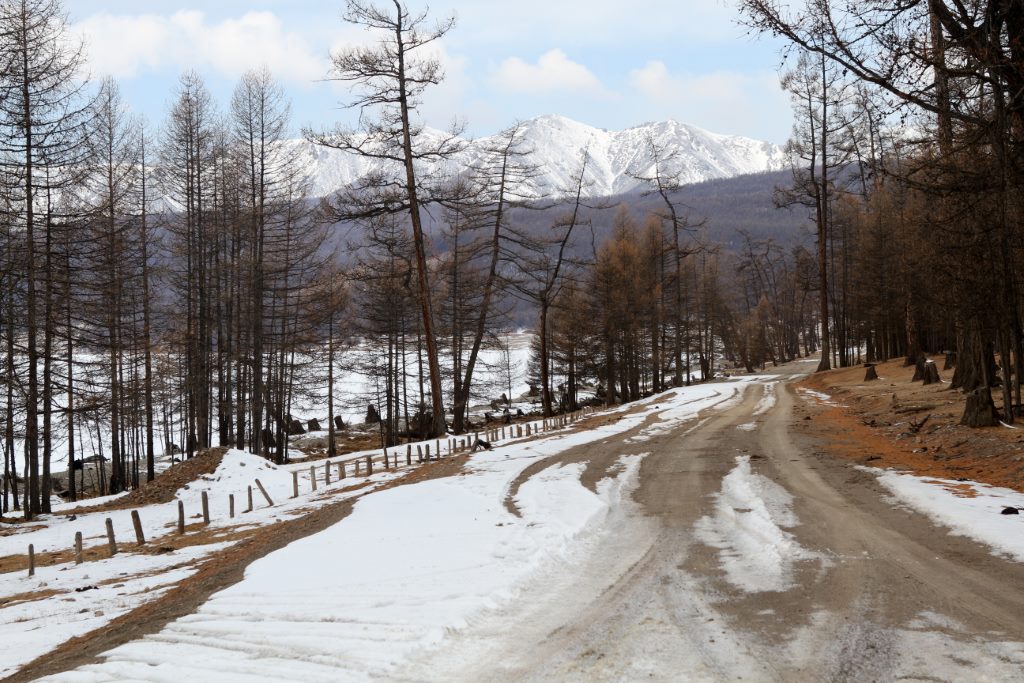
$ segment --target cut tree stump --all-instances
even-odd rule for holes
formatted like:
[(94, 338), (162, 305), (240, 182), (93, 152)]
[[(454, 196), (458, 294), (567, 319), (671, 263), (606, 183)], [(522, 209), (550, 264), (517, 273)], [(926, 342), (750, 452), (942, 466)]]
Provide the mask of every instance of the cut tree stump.
[(936, 363), (933, 361), (929, 360), (924, 363), (925, 367), (923, 377), (923, 385), (928, 385), (941, 382)]
[(944, 364), (943, 370), (950, 370), (955, 368), (957, 363), (957, 355), (955, 351), (951, 351), (946, 354)]
[(923, 354), (918, 356), (916, 362), (914, 363), (915, 371), (911, 381), (916, 382), (924, 379), (925, 377), (927, 360)]
[(994, 405), (991, 394), (991, 390), (987, 387), (980, 387), (967, 394), (967, 398), (964, 411), (960, 424), (973, 428), (998, 426), (1000, 420), (1000, 416)]
[(865, 364), (866, 371), (864, 380), (865, 382), (870, 381), (878, 380), (879, 378), (877, 374), (876, 368), (874, 364)]

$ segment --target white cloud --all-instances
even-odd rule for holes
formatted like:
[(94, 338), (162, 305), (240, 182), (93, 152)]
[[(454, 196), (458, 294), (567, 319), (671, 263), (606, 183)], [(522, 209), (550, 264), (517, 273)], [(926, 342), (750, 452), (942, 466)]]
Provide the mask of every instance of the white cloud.
[(650, 61), (642, 68), (631, 71), (629, 77), (630, 85), (646, 99), (650, 107), (658, 116), (674, 118), (716, 131), (752, 131), (748, 134), (778, 142), (778, 130), (788, 130), (791, 113), (788, 99), (779, 84), (778, 74), (767, 70), (745, 73), (730, 71), (719, 71), (701, 74), (675, 74), (661, 61)]
[(78, 23), (75, 28), (85, 39), (92, 69), (97, 74), (132, 79), (147, 70), (163, 68), (210, 68), (227, 77), (236, 78), (250, 68), (264, 64), (281, 80), (307, 85), (327, 74), (327, 54), (316, 54), (302, 35), (285, 29), (277, 16), (271, 12), (252, 12), (216, 23), (209, 22), (205, 14), (198, 11), (184, 10), (168, 15), (121, 15), (99, 14), (91, 16)]
[[(701, 44), (722, 40), (734, 40), (743, 32), (734, 22), (736, 15), (733, 2), (724, 0), (630, 0), (517, 0), (513, 11), (507, 3), (474, 0), (448, 0), (443, 6), (455, 8), (460, 21), (460, 30), (472, 32), (479, 40), (501, 45), (559, 41), (560, 46), (596, 45), (603, 46), (646, 41), (682, 41)], [(440, 9), (441, 3), (432, 3)]]
[(571, 60), (562, 50), (553, 49), (540, 56), (536, 64), (530, 64), (518, 57), (507, 58), (501, 62), (494, 74), (494, 82), (499, 88), (518, 93), (539, 94), (569, 91), (587, 93), (600, 96), (610, 96), (609, 92), (595, 75), (585, 66)]

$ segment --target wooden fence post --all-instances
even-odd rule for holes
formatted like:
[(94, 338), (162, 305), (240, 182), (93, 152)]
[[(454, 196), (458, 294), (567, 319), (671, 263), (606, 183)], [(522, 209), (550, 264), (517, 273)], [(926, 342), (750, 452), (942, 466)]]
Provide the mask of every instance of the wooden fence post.
[(332, 463), (329, 461), (327, 461), (324, 466), (325, 478), (325, 486), (329, 486), (331, 483), (331, 475), (330, 468)]
[(83, 561), (83, 556), (82, 547), (83, 543), (82, 534), (80, 531), (75, 533), (75, 563), (80, 565)]
[(369, 455), (365, 457), (366, 467), (366, 476), (372, 476), (372, 459)]
[(178, 534), (180, 535), (185, 533), (185, 519), (184, 506), (183, 501), (179, 499), (178, 502)]
[(108, 517), (105, 521), (108, 542), (108, 546), (111, 558), (117, 554), (117, 549), (112, 520)]
[(256, 479), (255, 482), (260, 491), (265, 498), (269, 506), (273, 507), (274, 503), (265, 488), (262, 484), (259, 479)]
[(30, 577), (34, 576), (35, 572), (35, 560), (34, 545), (29, 543), (28, 550), (28, 576)]
[(418, 463), (422, 463), (423, 461), (423, 457), (422, 446), (418, 444), (417, 444), (416, 448), (417, 452), (417, 457)]
[(140, 516), (138, 510), (132, 510), (131, 515), (137, 541), (137, 545), (141, 546), (145, 545), (145, 538)]
[(292, 483), (293, 493), (291, 498), (297, 498), (299, 494), (298, 471), (296, 470), (292, 472)]
[(383, 449), (384, 457), (384, 463), (385, 469), (390, 469), (389, 460), (389, 455), (386, 447)]
[(430, 444), (426, 444), (425, 447), (425, 459), (428, 461), (432, 460), (431, 459), (431, 455)]
[(235, 514), (235, 502), (233, 494), (229, 494), (229, 518), (234, 518)]
[(345, 472), (345, 465), (344, 461), (338, 463), (338, 475), (339, 479), (344, 479), (346, 475)]
[(209, 508), (209, 502), (208, 495), (207, 491), (201, 491), (201, 498), (202, 512), (204, 523), (204, 525), (209, 525), (210, 521)]
[(247, 513), (252, 512), (254, 508), (253, 500), (253, 496), (252, 485), (247, 486), (247, 503), (248, 505), (247, 510), (244, 511)]
[(312, 491), (317, 491), (318, 487), (317, 486), (317, 481), (315, 469), (315, 465), (310, 465), (310, 477), (311, 481)]
[(408, 444), (406, 454), (406, 465), (411, 467), (412, 461), (412, 448), (411, 444)]

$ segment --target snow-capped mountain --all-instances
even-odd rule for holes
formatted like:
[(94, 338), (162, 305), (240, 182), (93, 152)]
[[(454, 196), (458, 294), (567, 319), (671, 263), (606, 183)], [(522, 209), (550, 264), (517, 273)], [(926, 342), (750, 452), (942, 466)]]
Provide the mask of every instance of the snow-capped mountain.
[[(786, 168), (786, 155), (779, 145), (738, 136), (716, 134), (693, 126), (672, 121), (649, 123), (618, 132), (595, 128), (558, 115), (546, 115), (522, 123), (522, 148), (532, 150), (530, 162), (541, 171), (523, 194), (536, 196), (564, 194), (571, 188), (583, 148), (588, 149), (590, 157), (586, 179), (588, 196), (612, 196), (630, 192), (642, 184), (634, 176), (652, 174), (654, 165), (649, 140), (671, 155), (684, 184)], [(378, 163), (304, 141), (293, 141), (293, 145), (310, 180), (311, 193), (315, 196), (327, 196), (351, 184), (370, 171), (377, 170)], [(455, 173), (469, 167), (498, 136), (465, 141), (465, 147), (452, 162)], [(428, 129), (422, 135), (439, 138), (443, 133)]]

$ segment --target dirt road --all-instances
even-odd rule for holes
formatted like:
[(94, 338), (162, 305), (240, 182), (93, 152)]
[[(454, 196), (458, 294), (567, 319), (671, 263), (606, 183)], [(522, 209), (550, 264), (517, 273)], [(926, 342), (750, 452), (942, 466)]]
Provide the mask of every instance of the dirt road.
[(793, 429), (800, 398), (782, 381), (750, 386), (740, 404), (670, 430), (641, 428), (621, 439), (569, 452), (555, 461), (588, 462), (588, 472), (601, 472), (623, 454), (647, 453), (630, 500), (613, 514), (606, 532), (591, 541), (586, 559), (540, 576), (513, 607), (492, 613), (451, 638), (443, 649), (423, 655), (395, 677), (407, 680), (741, 680), (800, 681), (972, 680), (1024, 680), (1024, 568), (969, 540), (952, 536), (923, 516), (894, 504), (869, 473), (827, 454), (828, 444)]

